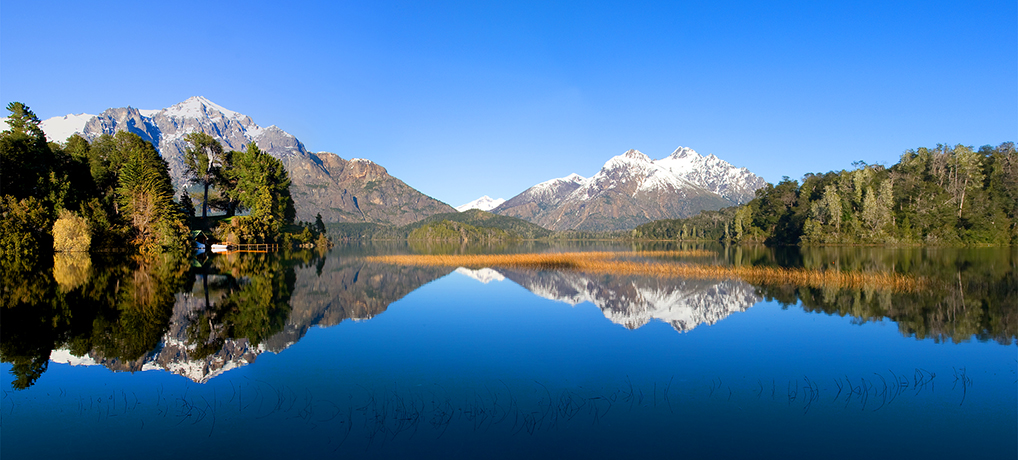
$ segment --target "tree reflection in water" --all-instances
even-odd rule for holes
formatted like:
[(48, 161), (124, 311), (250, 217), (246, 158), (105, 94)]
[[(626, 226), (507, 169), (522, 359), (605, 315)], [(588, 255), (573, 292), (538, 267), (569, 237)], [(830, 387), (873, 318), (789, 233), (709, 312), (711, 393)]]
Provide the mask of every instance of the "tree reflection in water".
[[(9, 269), (0, 301), (3, 329), (0, 339), (0, 358), (12, 364), (13, 388), (26, 389), (44, 374), (55, 349), (121, 372), (160, 367), (203, 383), (229, 369), (252, 362), (261, 351), (279, 351), (299, 341), (312, 326), (333, 326), (347, 319), (369, 319), (385, 311), (390, 304), (427, 283), (450, 273), (452, 268), (368, 264), (359, 256), (328, 257), (325, 253), (303, 252), (288, 254), (238, 254), (216, 257), (191, 265), (175, 259), (149, 261), (57, 255), (52, 264)], [(944, 341), (993, 340), (1006, 345), (1014, 342), (1018, 328), (1018, 283), (1014, 250), (839, 248), (779, 250), (750, 247), (712, 248), (718, 254), (713, 263), (740, 265), (784, 266), (831, 270), (883, 271), (915, 275), (935, 280), (927, 291), (903, 293), (888, 290), (809, 287), (778, 284), (748, 284), (739, 280), (715, 281), (652, 278), (617, 275), (590, 275), (569, 271), (493, 270), (539, 296), (575, 304), (588, 301), (598, 306), (606, 317), (633, 330), (656, 318), (683, 333), (700, 324), (712, 324), (737, 311), (744, 311), (764, 298), (810, 311), (854, 317), (858, 323), (886, 318), (895, 321), (903, 335)]]

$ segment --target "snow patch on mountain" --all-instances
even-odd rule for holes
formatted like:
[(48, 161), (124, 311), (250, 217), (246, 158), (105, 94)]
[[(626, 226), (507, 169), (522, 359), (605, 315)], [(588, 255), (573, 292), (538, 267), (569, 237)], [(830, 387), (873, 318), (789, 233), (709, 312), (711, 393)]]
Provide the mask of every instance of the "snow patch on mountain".
[(486, 195), (485, 195), (477, 199), (454, 208), (459, 212), (463, 212), (472, 209), (479, 209), (485, 211), (490, 211), (506, 201), (504, 198), (493, 199)]
[(72, 135), (76, 133), (80, 134), (84, 133), (85, 125), (97, 115), (82, 113), (80, 114), (70, 114), (59, 117), (54, 117), (41, 121), (40, 126), (46, 135), (47, 139), (51, 142), (64, 142)]
[(573, 173), (565, 177), (553, 179), (540, 183), (528, 189), (528, 192), (537, 193), (556, 190), (563, 185), (573, 184), (582, 185), (587, 179), (575, 173)]
[(565, 177), (553, 179), (537, 184), (529, 188), (509, 201), (521, 201), (521, 200), (542, 202), (549, 200), (552, 204), (556, 204), (564, 196), (586, 183), (587, 179), (577, 174), (573, 173)]

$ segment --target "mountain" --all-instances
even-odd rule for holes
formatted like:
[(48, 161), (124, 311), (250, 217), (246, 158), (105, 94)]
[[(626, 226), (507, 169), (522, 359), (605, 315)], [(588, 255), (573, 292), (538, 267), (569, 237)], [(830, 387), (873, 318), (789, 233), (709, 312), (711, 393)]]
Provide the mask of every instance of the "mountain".
[(515, 217), (537, 223), (537, 218), (545, 212), (558, 206), (562, 201), (583, 184), (586, 179), (574, 173), (566, 177), (549, 180), (531, 187), (520, 194), (508, 200), (491, 211), (503, 215)]
[(486, 195), (462, 205), (455, 207), (456, 211), (463, 212), (472, 209), (478, 209), (484, 211), (490, 211), (506, 201), (504, 198), (493, 199)]
[(679, 147), (670, 156), (653, 162), (672, 173), (738, 204), (746, 203), (754, 198), (756, 190), (765, 186), (767, 181), (744, 168), (738, 168), (712, 154), (705, 157), (687, 147)]
[(587, 179), (574, 174), (563, 178), (550, 180), (532, 187), (494, 209), (494, 213), (522, 218), (552, 230), (577, 230), (598, 231), (629, 230), (643, 223), (661, 219), (688, 217), (705, 210), (714, 210), (746, 202), (753, 198), (755, 190), (764, 186), (766, 181), (743, 168), (737, 168), (713, 155), (703, 157), (691, 149), (680, 147), (668, 157), (656, 161), (634, 149), (609, 159), (598, 173)]
[(295, 137), (276, 126), (260, 127), (248, 116), (222, 107), (203, 97), (197, 96), (162, 110), (141, 110), (130, 107), (109, 109), (98, 115), (83, 114), (52, 118), (42, 122), (42, 128), (52, 140), (63, 141), (76, 131), (89, 141), (101, 135), (124, 131), (133, 132), (154, 145), (170, 166), (170, 174), (178, 190), (185, 185), (183, 153), (188, 146), (185, 135), (200, 130), (218, 139), (226, 150), (243, 150), (249, 142), (255, 142), (260, 149), (281, 160), (289, 172), (298, 220), (313, 221), (319, 212), (326, 222), (367, 222), (398, 225), (404, 225), (435, 213), (453, 212), (453, 207), (425, 195), (387, 173), (384, 167), (363, 159), (347, 160), (328, 152), (312, 153)]

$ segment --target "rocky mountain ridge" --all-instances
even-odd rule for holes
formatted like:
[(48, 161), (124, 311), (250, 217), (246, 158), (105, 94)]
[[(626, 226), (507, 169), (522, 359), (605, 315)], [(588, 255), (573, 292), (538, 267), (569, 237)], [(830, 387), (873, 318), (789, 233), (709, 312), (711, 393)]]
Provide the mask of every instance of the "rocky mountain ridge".
[(209, 134), (218, 140), (226, 150), (243, 150), (249, 142), (255, 142), (261, 150), (281, 160), (290, 174), (292, 195), (295, 202), (298, 220), (313, 221), (319, 212), (326, 222), (365, 222), (404, 225), (436, 213), (452, 212), (453, 208), (414, 189), (388, 173), (385, 168), (368, 160), (358, 159), (346, 160), (330, 152), (312, 153), (295, 137), (276, 126), (260, 127), (248, 116), (222, 107), (203, 97), (197, 96), (162, 110), (141, 110), (131, 107), (109, 109), (98, 115), (81, 114), (56, 117), (43, 121), (42, 126), (49, 136), (70, 135), (77, 132), (90, 141), (103, 134), (112, 134), (118, 131), (129, 131), (152, 143), (169, 164), (171, 177), (178, 191), (187, 184), (183, 157), (188, 144), (184, 137), (189, 133), (199, 131)]
[(714, 210), (743, 203), (753, 198), (755, 190), (765, 186), (765, 180), (743, 168), (737, 168), (713, 155), (705, 157), (688, 148), (680, 147), (667, 157), (656, 161), (636, 150), (630, 150), (608, 160), (597, 174), (587, 179), (575, 174), (537, 184), (495, 208), (492, 212), (525, 219), (552, 230), (581, 230), (596, 231), (627, 230), (646, 222), (662, 219), (688, 217), (704, 210)]

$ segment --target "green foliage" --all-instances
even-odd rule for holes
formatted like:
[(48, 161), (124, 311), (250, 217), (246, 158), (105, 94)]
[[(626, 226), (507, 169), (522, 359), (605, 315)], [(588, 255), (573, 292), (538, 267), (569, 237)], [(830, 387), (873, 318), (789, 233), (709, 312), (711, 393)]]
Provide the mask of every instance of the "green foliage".
[(138, 135), (122, 132), (116, 136), (127, 138), (120, 141), (127, 149), (126, 159), (120, 169), (116, 192), (119, 205), (125, 219), (133, 229), (134, 244), (145, 252), (158, 252), (165, 248), (182, 248), (186, 245), (187, 228), (183, 220), (183, 215), (173, 199), (173, 189), (166, 162), (160, 157), (151, 144), (143, 140)]
[(834, 269), (848, 271), (905, 273), (930, 280), (928, 287), (918, 292), (896, 292), (830, 287), (810, 287), (783, 285), (759, 285), (757, 290), (769, 300), (776, 300), (785, 305), (800, 305), (806, 311), (855, 317), (859, 322), (878, 321), (888, 318), (894, 321), (903, 335), (940, 342), (967, 342), (973, 338), (1011, 345), (1018, 334), (1018, 282), (1015, 271), (1018, 253), (994, 248), (896, 248), (860, 247), (806, 247), (787, 250), (796, 256), (793, 260), (779, 260), (781, 252), (765, 248), (743, 251), (753, 254), (742, 256), (753, 264), (772, 264), (823, 270)]
[(193, 202), (190, 197), (190, 194), (186, 190), (181, 193), (179, 201), (179, 206), (183, 214), (189, 218), (195, 218), (195, 211)]
[(33, 264), (35, 259), (39, 257), (45, 249), (52, 247), (50, 232), (54, 219), (51, 211), (38, 200), (30, 197), (21, 200), (9, 195), (4, 195), (0, 200), (0, 262), (5, 266), (25, 266)]
[(499, 215), (477, 209), (472, 209), (462, 212), (446, 213), (432, 215), (420, 221), (408, 225), (403, 228), (409, 232), (417, 228), (433, 223), (445, 221), (458, 222), (479, 228), (496, 229), (503, 230), (514, 238), (523, 239), (535, 239), (548, 237), (552, 232), (537, 225), (518, 218)]
[[(328, 223), (329, 232), (336, 238), (349, 239), (373, 239), (378, 240), (397, 239), (407, 239), (417, 229), (444, 221), (460, 223), (483, 230), (491, 235), (500, 234), (498, 238), (524, 240), (530, 240), (550, 237), (554, 233), (537, 225), (514, 217), (503, 216), (480, 210), (474, 209), (462, 212), (435, 214), (421, 220), (402, 227), (389, 226), (371, 223)], [(502, 233), (487, 230), (501, 230)]]
[[(4, 194), (2, 224), (6, 231), (0, 239), (5, 258), (37, 257), (54, 247), (53, 232), (60, 233), (55, 249), (66, 250), (90, 246), (94, 249), (135, 248), (148, 255), (169, 249), (182, 249), (186, 230), (178, 208), (172, 201), (173, 190), (168, 173), (168, 167), (151, 144), (128, 132), (100, 136), (92, 143), (77, 135), (70, 136), (64, 146), (46, 143), (37, 118), (24, 104), (12, 103), (8, 107), (12, 114), (8, 119), (11, 129), (0, 134), (0, 162), (3, 169), (0, 182)], [(57, 229), (53, 228), (56, 215), (69, 216), (64, 210), (73, 212), (87, 222), (88, 236), (82, 233), (86, 226), (79, 220), (66, 217)], [(84, 244), (88, 239), (99, 244)]]
[(407, 239), (412, 241), (417, 240), (454, 242), (466, 243), (471, 242), (478, 242), (501, 241), (515, 238), (507, 231), (495, 228), (480, 228), (467, 224), (443, 220), (444, 221), (427, 223), (411, 231)]
[(21, 199), (32, 197), (42, 199), (48, 196), (51, 188), (50, 174), (53, 170), (54, 156), (39, 125), (40, 121), (28, 107), (19, 102), (12, 102), (6, 107), (11, 113), (7, 118), (9, 129), (0, 134), (0, 193)]
[(666, 239), (698, 238), (701, 234), (712, 240), (740, 242), (764, 242), (771, 245), (866, 244), (1006, 245), (1018, 243), (1018, 160), (1013, 143), (1008, 142), (996, 147), (984, 146), (977, 151), (962, 145), (952, 147), (940, 145), (933, 149), (921, 148), (904, 152), (899, 163), (889, 168), (857, 162), (857, 169), (806, 175), (801, 186), (796, 181), (784, 180), (776, 186), (769, 185), (757, 191), (757, 197), (708, 230), (707, 218), (713, 216), (708, 212), (687, 220), (662, 221), (637, 227), (634, 237)]
[(687, 241), (695, 241), (699, 240), (716, 241), (724, 239), (733, 233), (733, 227), (736, 220), (736, 215), (740, 208), (730, 207), (715, 211), (705, 211), (690, 218), (661, 220), (643, 224), (635, 228), (630, 234), (633, 239), (649, 239)]
[(320, 213), (317, 213), (314, 225), (315, 230), (320, 234), (324, 234), (327, 233), (327, 229), (323, 221)]
[(156, 263), (142, 262), (139, 266), (129, 259), (95, 266), (88, 259), (68, 261), (61, 256), (53, 266), (38, 264), (26, 270), (5, 268), (5, 277), (13, 284), (3, 290), (2, 306), (4, 327), (0, 340), (0, 360), (13, 363), (14, 388), (22, 389), (32, 385), (43, 373), (52, 350), (66, 346), (79, 355), (90, 353), (98, 360), (110, 362), (135, 360), (148, 354), (158, 346), (167, 329), (175, 300), (175, 293), (181, 290), (186, 267), (178, 257), (164, 258)]
[(218, 171), (218, 183), (231, 211), (244, 210), (250, 211), (249, 216), (239, 216), (232, 219), (229, 227), (216, 230), (221, 234), (230, 235), (230, 241), (249, 243), (278, 243), (283, 229), (294, 221), (296, 213), (293, 200), (289, 192), (290, 180), (287, 172), (281, 161), (261, 151), (255, 143), (250, 143), (244, 152), (231, 151), (226, 156), (227, 160)]
[(12, 102), (7, 105), (7, 110), (11, 112), (7, 119), (10, 132), (17, 134), (25, 134), (37, 138), (45, 136), (40, 126), (41, 121), (28, 106), (20, 102)]

